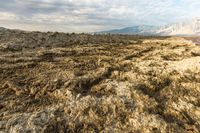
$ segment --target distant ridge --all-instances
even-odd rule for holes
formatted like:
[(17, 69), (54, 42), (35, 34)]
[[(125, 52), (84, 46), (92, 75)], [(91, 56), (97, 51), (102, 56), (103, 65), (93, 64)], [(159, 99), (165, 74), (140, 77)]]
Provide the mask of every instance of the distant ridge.
[(200, 35), (200, 18), (196, 18), (198, 19), (189, 20), (191, 21), (180, 22), (168, 25), (161, 26), (157, 26), (141, 25), (130, 27), (128, 27), (120, 29), (116, 29), (105, 31), (99, 32), (97, 33), (104, 34), (108, 33), (115, 34), (130, 34), (147, 35), (170, 35), (183, 36), (187, 36)]
[[(113, 34), (117, 34), (142, 35), (152, 35), (169, 36), (200, 36), (200, 18), (197, 18), (192, 20), (181, 22), (175, 23), (167, 25), (161, 26), (141, 25), (131, 26), (133, 27), (127, 27), (120, 29), (116, 29), (104, 31), (96, 32), (94, 33), (101, 34), (109, 34), (107, 33)], [(12, 29), (3, 28), (5, 27), (0, 27), (0, 31), (5, 31), (10, 30)], [(25, 30), (13, 29), (11, 30), (18, 31), (23, 31)]]
[(116, 29), (108, 31), (103, 31), (98, 33), (104, 33), (119, 34), (132, 34), (147, 35), (152, 34), (153, 30), (157, 27), (153, 26), (145, 25), (140, 25), (142, 26), (138, 26), (128, 27), (120, 29)]
[(0, 26), (0, 31), (4, 31), (9, 29), (2, 27), (1, 28)]

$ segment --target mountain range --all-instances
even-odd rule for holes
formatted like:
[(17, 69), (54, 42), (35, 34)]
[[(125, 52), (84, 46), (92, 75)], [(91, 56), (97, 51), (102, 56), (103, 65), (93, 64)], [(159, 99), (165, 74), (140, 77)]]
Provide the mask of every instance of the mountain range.
[[(104, 31), (98, 32), (94, 32), (100, 34), (105, 34), (109, 33), (114, 34), (129, 34), (146, 35), (150, 35), (173, 36), (200, 36), (200, 18), (198, 19), (194, 19), (186, 21), (180, 22), (175, 23), (161, 26), (142, 25), (138, 25), (130, 27), (126, 27), (121, 29), (116, 29)], [(3, 28), (5, 27), (0, 27), (0, 31), (4, 31), (9, 29)]]
[(200, 19), (193, 19), (193, 20), (181, 22), (171, 24), (162, 26), (156, 26), (144, 25), (140, 25), (129, 27), (124, 28), (120, 29), (115, 29), (106, 31), (98, 32), (99, 33), (103, 33), (120, 34), (130, 34), (147, 35), (170, 35), (185, 36), (189, 36), (200, 35)]

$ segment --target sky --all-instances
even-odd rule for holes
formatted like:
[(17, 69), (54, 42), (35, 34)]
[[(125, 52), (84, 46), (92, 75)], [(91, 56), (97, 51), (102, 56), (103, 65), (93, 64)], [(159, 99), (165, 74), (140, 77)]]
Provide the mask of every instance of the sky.
[(138, 25), (150, 25), (157, 26), (183, 21), (200, 17), (200, 0), (0, 0), (0, 27), (4, 27), (14, 29), (19, 29), (33, 31), (49, 31), (72, 32), (92, 32), (126, 27)]

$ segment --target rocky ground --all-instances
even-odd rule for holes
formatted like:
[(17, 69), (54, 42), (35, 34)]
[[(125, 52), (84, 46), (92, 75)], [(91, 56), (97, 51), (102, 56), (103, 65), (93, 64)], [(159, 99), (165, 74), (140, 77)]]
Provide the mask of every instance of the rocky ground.
[(96, 35), (53, 33), (27, 32), (6, 30), (0, 32), (0, 132), (5, 133), (9, 132), (14, 133), (37, 133), (42, 132), (46, 133), (65, 132), (89, 132), (122, 133), (126, 132), (141, 133), (200, 133), (200, 47), (185, 39), (180, 37), (149, 37), (133, 36), (111, 35)]

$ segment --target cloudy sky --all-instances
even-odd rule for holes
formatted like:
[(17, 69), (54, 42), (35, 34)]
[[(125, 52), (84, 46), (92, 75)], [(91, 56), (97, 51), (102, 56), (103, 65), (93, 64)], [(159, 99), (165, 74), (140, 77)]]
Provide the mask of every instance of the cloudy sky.
[(118, 28), (136, 25), (162, 25), (176, 22), (200, 17), (200, 0), (0, 0), (0, 27), (14, 28), (19, 29), (30, 30), (51, 31), (74, 32), (88, 32), (105, 30), (109, 29)]

